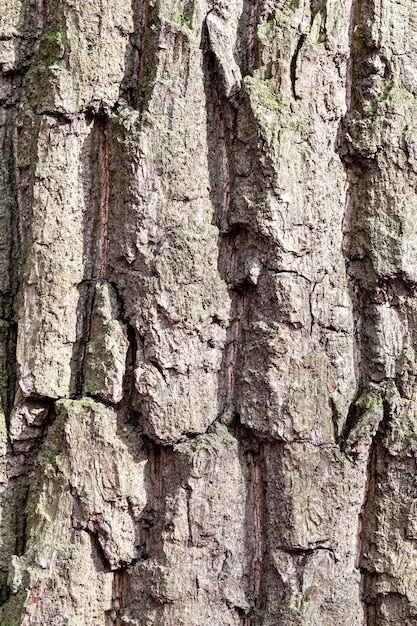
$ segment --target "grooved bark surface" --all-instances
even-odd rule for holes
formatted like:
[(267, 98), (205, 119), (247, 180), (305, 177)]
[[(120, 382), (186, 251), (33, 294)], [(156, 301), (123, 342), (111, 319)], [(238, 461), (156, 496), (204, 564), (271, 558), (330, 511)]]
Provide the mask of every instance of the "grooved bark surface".
[(417, 4), (412, 0), (232, 0), (212, 3), (201, 0), (0, 0), (0, 626), (405, 626), (417, 623), (417, 472), (417, 353)]

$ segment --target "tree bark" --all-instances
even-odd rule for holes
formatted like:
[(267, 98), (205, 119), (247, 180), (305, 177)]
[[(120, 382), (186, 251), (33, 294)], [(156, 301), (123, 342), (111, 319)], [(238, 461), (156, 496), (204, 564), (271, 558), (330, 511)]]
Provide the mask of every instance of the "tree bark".
[(417, 4), (412, 0), (234, 0), (212, 4), (202, 0), (2, 0), (0, 44), (0, 507), (0, 626), (319, 626), (403, 626), (417, 623), (416, 347), (417, 343)]

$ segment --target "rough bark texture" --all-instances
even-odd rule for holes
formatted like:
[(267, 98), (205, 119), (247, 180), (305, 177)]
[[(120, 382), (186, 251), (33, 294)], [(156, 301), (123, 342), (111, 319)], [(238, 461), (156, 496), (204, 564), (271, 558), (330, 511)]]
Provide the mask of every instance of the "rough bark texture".
[(0, 626), (95, 626), (405, 626), (417, 623), (417, 363), (417, 3), (413, 0), (228, 0), (88, 0), (0, 0), (0, 192)]

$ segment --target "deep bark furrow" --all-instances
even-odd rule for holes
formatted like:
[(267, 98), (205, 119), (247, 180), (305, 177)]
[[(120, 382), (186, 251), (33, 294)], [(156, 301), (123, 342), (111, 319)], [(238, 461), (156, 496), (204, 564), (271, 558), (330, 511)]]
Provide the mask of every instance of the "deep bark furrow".
[[(409, 262), (410, 246), (414, 231), (407, 231), (406, 213), (397, 210), (401, 200), (392, 201), (394, 184), (399, 195), (406, 192), (414, 175), (406, 161), (399, 173), (396, 165), (403, 157), (404, 145), (395, 141), (401, 129), (413, 123), (415, 113), (408, 105), (405, 88), (398, 86), (407, 82), (404, 64), (394, 60), (393, 50), (402, 44), (400, 31), (392, 21), (392, 6), (382, 11), (377, 6), (358, 3), (354, 8), (354, 18), (351, 33), (352, 48), (348, 103), (349, 107), (344, 121), (345, 135), (343, 159), (348, 169), (350, 221), (344, 247), (357, 316), (358, 343), (361, 347), (359, 396), (352, 405), (349, 430), (353, 433), (368, 432), (371, 436), (370, 459), (368, 465), (367, 493), (361, 514), (361, 552), (359, 563), (362, 573), (362, 594), (368, 626), (406, 623), (413, 618), (411, 582), (407, 575), (407, 563), (394, 573), (390, 562), (393, 551), (398, 556), (409, 549), (399, 538), (395, 548), (391, 548), (389, 538), (397, 537), (414, 499), (412, 474), (413, 438), (404, 441), (402, 433), (408, 429), (410, 404), (413, 405), (411, 387), (406, 384), (409, 396), (406, 401), (397, 390), (395, 380), (414, 380), (413, 368), (401, 353), (409, 342), (413, 342), (414, 276)], [(402, 497), (392, 499), (385, 485), (402, 484)], [(407, 14), (411, 17), (412, 7), (402, 2), (400, 20)], [(393, 339), (396, 327), (401, 329), (401, 346)], [(394, 231), (387, 231), (388, 224), (393, 224)], [(401, 603), (395, 600), (401, 590)], [(402, 109), (401, 117), (397, 117), (398, 108)]]

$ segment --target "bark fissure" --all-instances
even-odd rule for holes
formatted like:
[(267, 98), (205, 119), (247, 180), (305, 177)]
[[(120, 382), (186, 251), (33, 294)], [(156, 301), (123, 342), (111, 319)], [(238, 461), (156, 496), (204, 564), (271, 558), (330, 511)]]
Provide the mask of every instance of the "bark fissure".
[(109, 127), (107, 118), (105, 118), (102, 125), (101, 157), (102, 169), (102, 186), (101, 209), (101, 255), (100, 276), (104, 277), (106, 271), (107, 251), (108, 229), (108, 213), (109, 191), (108, 139)]
[(290, 71), (291, 85), (292, 93), (294, 100), (300, 100), (301, 96), (297, 94), (296, 86), (296, 82), (299, 78), (297, 74), (297, 65), (302, 47), (306, 39), (306, 34), (302, 33), (299, 38), (294, 52), (291, 58), (290, 65)]

